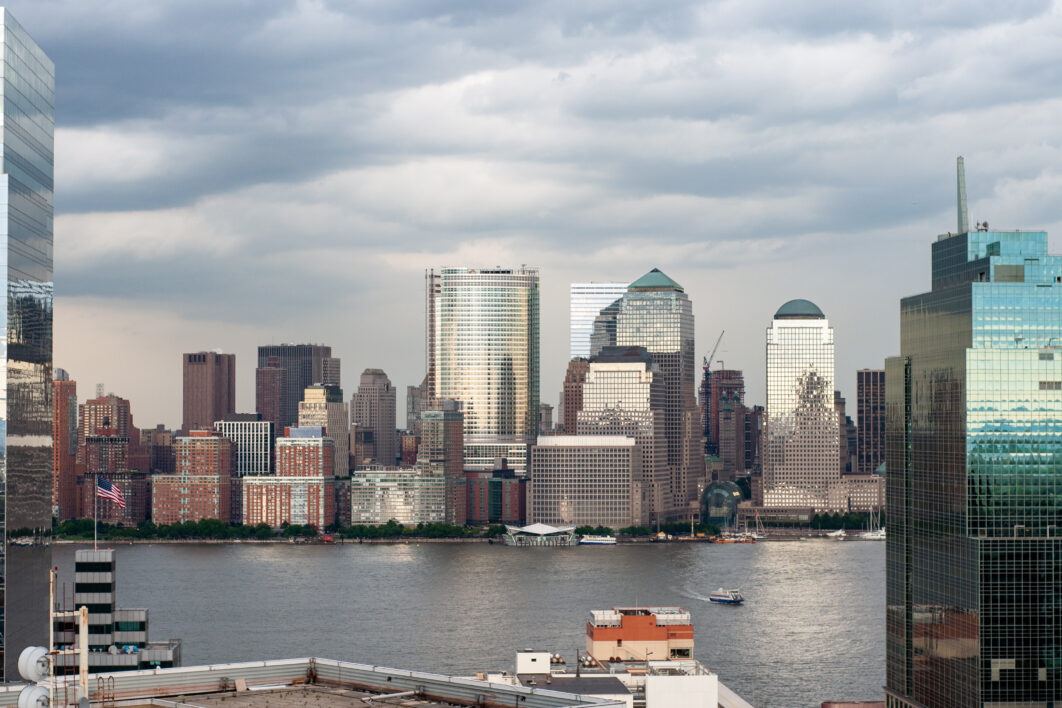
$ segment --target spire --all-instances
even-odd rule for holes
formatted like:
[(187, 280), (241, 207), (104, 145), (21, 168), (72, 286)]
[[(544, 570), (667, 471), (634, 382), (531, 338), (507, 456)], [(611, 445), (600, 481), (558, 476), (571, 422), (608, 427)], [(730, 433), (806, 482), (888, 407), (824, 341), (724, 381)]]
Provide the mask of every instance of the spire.
[(968, 233), (968, 222), (967, 203), (965, 179), (964, 160), (962, 156), (957, 157), (957, 172), (958, 224), (958, 234)]

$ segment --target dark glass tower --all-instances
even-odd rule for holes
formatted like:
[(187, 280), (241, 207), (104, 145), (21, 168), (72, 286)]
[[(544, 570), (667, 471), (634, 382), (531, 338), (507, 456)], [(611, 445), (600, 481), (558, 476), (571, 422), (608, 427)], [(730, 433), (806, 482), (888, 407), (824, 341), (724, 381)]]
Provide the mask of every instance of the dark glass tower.
[(306, 388), (315, 384), (340, 385), (339, 377), (330, 374), (330, 369), (338, 366), (330, 367), (328, 362), (339, 362), (331, 357), (331, 346), (304, 344), (282, 344), (258, 346), (258, 368), (279, 368), (284, 370), (283, 378), (282, 415), (279, 423), (277, 435), (283, 435), (283, 427), (297, 425), (299, 406)]
[[(1046, 232), (993, 232), (979, 224), (979, 230), (941, 236), (932, 247), (932, 291), (901, 300), (901, 356), (886, 361), (886, 451), (888, 514), (887, 567), (887, 693), (889, 706), (1051, 706), (1062, 700), (1062, 407), (1062, 257), (1048, 255)], [(966, 220), (960, 163), (960, 225)]]
[(0, 680), (17, 680), (16, 662), (23, 647), (47, 642), (47, 588), (50, 559), (52, 432), (53, 165), (54, 99), (54, 64), (4, 8), (0, 8), (0, 40), (4, 60), (0, 68), (3, 84), (2, 169), (0, 176), (0, 237), (6, 261), (6, 291), (2, 366), (4, 384), (0, 389)]

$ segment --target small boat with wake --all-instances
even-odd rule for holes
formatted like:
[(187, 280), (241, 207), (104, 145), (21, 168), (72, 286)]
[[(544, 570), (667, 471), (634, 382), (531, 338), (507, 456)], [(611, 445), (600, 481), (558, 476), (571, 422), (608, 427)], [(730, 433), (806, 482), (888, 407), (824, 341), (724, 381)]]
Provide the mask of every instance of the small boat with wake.
[(739, 589), (728, 589), (720, 588), (708, 594), (711, 602), (720, 604), (737, 605), (742, 604), (743, 598)]

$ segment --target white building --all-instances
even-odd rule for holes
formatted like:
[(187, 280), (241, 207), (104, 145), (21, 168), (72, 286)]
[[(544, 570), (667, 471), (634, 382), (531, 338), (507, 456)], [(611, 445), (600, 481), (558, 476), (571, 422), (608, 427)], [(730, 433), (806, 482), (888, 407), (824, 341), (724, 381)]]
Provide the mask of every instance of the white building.
[(260, 414), (231, 414), (223, 420), (214, 422), (215, 431), (232, 441), (235, 449), (236, 462), (233, 476), (243, 477), (270, 474), (273, 469), (275, 430), (273, 421), (262, 421)]
[(798, 299), (785, 303), (776, 313), (766, 333), (767, 398), (763, 468), (764, 505), (768, 507), (812, 507), (821, 511), (829, 507), (828, 490), (831, 484), (840, 481), (839, 453), (840, 435), (839, 421), (834, 406), (834, 332), (822, 311), (810, 301)]
[(417, 468), (371, 466), (357, 469), (351, 474), (351, 524), (385, 524), (392, 519), (401, 524), (411, 526), (421, 523), (445, 522), (446, 476), (441, 474), (433, 474)]

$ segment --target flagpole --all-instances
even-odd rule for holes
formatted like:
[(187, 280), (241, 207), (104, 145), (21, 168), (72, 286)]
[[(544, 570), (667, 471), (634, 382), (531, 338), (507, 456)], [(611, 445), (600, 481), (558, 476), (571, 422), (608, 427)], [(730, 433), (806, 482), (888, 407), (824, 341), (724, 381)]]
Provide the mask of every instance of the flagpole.
[(98, 475), (94, 475), (95, 490), (94, 499), (94, 550), (98, 550), (98, 535), (97, 528), (98, 506)]

